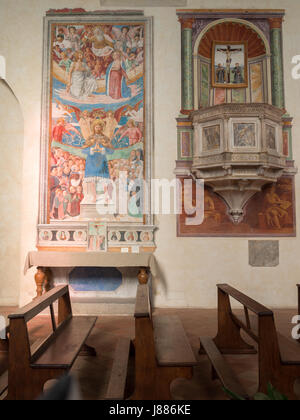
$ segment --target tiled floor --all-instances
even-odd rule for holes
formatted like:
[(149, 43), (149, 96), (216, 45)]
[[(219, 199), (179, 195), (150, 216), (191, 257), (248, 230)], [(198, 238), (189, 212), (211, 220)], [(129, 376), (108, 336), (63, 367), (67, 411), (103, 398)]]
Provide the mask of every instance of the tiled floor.
[[(89, 345), (95, 347), (98, 357), (78, 357), (72, 371), (78, 378), (82, 393), (84, 399), (103, 399), (106, 393), (112, 365), (115, 346), (119, 337), (129, 337), (133, 339), (135, 334), (133, 317), (104, 316), (99, 318), (95, 327), (88, 341)], [(158, 309), (153, 314), (179, 314), (192, 347), (199, 361), (199, 365), (194, 370), (194, 378), (190, 381), (179, 379), (172, 384), (172, 393), (174, 398), (180, 400), (208, 400), (220, 400), (227, 399), (218, 381), (211, 381), (210, 365), (206, 357), (198, 355), (199, 341), (199, 336), (215, 336), (217, 328), (217, 315), (216, 310), (190, 309), (175, 310), (167, 309)], [(226, 356), (232, 367), (237, 374), (241, 382), (250, 394), (255, 393), (257, 384), (257, 356), (247, 355), (240, 356)], [(296, 310), (275, 310), (277, 329), (289, 338), (291, 330), (291, 319), (296, 314)], [(50, 321), (45, 317), (38, 317), (29, 323), (31, 341), (46, 335), (50, 330)], [(12, 312), (12, 308), (0, 308), (0, 314)]]

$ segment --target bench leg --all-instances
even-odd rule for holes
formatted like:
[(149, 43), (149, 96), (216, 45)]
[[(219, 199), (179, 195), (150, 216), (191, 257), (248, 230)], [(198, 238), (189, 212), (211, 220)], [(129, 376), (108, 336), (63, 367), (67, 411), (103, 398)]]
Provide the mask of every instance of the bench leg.
[(7, 353), (9, 350), (9, 344), (8, 340), (0, 340), (0, 353), (3, 352), (3, 353)]
[(50, 380), (58, 379), (68, 372), (64, 369), (31, 369), (29, 373), (24, 376), (20, 382), (16, 383), (12, 386), (9, 381), (8, 394), (8, 400), (35, 400), (43, 394), (44, 388), (45, 383)]
[(179, 368), (167, 367), (157, 367), (155, 370), (155, 375), (152, 379), (152, 386), (147, 388), (142, 387), (143, 381), (141, 377), (139, 382), (140, 386), (138, 388), (136, 387), (134, 392), (130, 399), (131, 400), (164, 400), (168, 401), (173, 399), (171, 393), (170, 389), (171, 385), (174, 380), (179, 378), (192, 379), (193, 373), (193, 367), (183, 367)]
[(192, 379), (193, 375), (193, 367), (183, 367), (181, 368), (158, 368), (159, 372), (159, 378), (157, 390), (158, 390), (157, 399), (166, 400), (173, 400), (170, 388), (173, 381), (178, 378)]
[(87, 345), (88, 344), (84, 344), (81, 349), (81, 350), (79, 354), (81, 356), (89, 356), (93, 357), (97, 356), (96, 350), (92, 347)]
[(295, 393), (294, 388), (295, 381), (300, 378), (300, 366), (285, 366), (281, 366), (281, 367), (272, 373), (273, 377), (266, 381), (260, 380), (258, 392), (267, 394), (268, 386), (269, 383), (279, 392), (290, 400), (296, 400), (298, 399)]

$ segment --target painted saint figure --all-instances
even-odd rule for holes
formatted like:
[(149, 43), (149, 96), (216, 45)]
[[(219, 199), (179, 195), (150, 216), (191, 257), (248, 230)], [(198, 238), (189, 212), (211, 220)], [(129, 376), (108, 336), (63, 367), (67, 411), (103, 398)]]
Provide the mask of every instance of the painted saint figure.
[(115, 51), (112, 56), (113, 60), (107, 71), (106, 82), (106, 86), (107, 96), (109, 96), (113, 99), (118, 100), (124, 98), (130, 98), (132, 94), (131, 93), (131, 89), (127, 86), (129, 82), (128, 76), (127, 76), (123, 62), (122, 53), (119, 51)]
[(131, 146), (141, 142), (143, 135), (139, 127), (136, 127), (135, 123), (133, 120), (129, 120), (127, 124), (127, 128), (123, 133), (120, 138), (119, 140), (120, 142), (123, 138), (128, 137), (129, 141), (129, 146)]
[(79, 121), (79, 124), (81, 129), (82, 135), (86, 141), (89, 139), (92, 134), (92, 123), (93, 119), (90, 116), (90, 114), (88, 110), (84, 110), (81, 114)]
[(87, 66), (83, 61), (84, 56), (81, 51), (77, 51), (75, 55), (75, 60), (72, 65), (70, 69), (69, 76), (69, 82), (67, 86), (67, 92), (71, 94), (74, 98), (83, 99), (91, 96), (94, 91), (97, 91), (98, 87), (97, 83), (95, 79), (91, 74), (90, 70)]
[(90, 137), (85, 146), (83, 146), (82, 150), (86, 157), (85, 176), (83, 185), (84, 187), (84, 203), (96, 203), (97, 199), (97, 183), (110, 178), (108, 163), (106, 155), (109, 154), (113, 154), (113, 150), (109, 139), (103, 133), (104, 123), (100, 120), (93, 123), (93, 130), (94, 134)]
[(269, 227), (274, 227), (280, 229), (286, 223), (288, 216), (288, 212), (287, 210), (291, 207), (292, 203), (288, 201), (282, 200), (276, 192), (276, 186), (277, 185), (273, 184), (270, 190), (266, 195), (266, 199), (268, 207), (266, 211), (266, 215), (267, 223)]
[(219, 62), (216, 72), (216, 79), (217, 83), (224, 83), (225, 81), (225, 69)]
[(236, 64), (233, 70), (232, 71), (234, 75), (234, 79), (233, 83), (238, 84), (240, 84), (244, 82), (244, 81), (242, 73), (242, 69), (239, 63), (236, 63)]
[(108, 111), (107, 114), (106, 118), (104, 119), (105, 125), (104, 134), (111, 140), (113, 139), (115, 131), (118, 126), (118, 122), (116, 119), (113, 111)]

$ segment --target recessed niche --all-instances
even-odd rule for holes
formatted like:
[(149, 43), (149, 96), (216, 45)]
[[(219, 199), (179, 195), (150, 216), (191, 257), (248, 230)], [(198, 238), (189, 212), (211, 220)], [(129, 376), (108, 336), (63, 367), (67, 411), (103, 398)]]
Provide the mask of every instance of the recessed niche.
[(76, 267), (69, 275), (69, 283), (71, 288), (76, 292), (109, 292), (116, 291), (122, 284), (122, 274), (118, 269), (114, 268), (85, 267)]

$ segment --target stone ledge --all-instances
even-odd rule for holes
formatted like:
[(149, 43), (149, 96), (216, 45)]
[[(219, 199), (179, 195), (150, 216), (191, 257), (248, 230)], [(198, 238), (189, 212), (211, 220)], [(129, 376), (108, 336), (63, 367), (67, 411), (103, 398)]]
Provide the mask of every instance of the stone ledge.
[(133, 6), (134, 7), (176, 7), (187, 6), (187, 0), (100, 0), (100, 5), (103, 6), (113, 6), (122, 7), (124, 6), (129, 7)]

